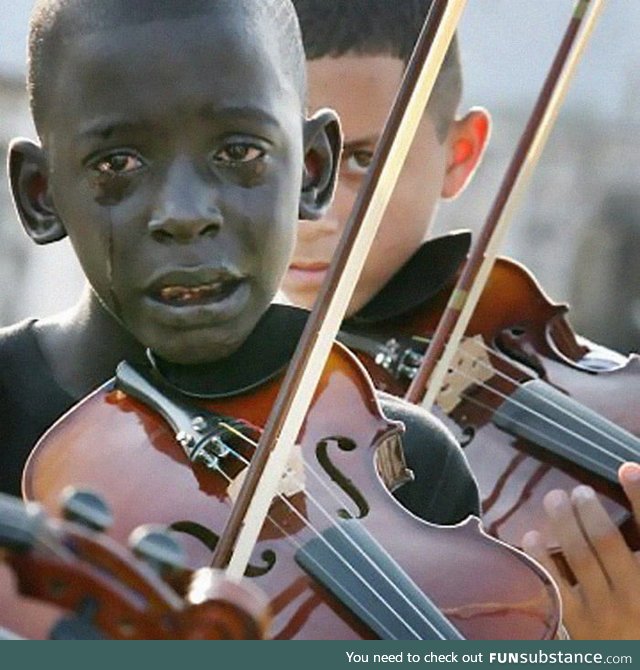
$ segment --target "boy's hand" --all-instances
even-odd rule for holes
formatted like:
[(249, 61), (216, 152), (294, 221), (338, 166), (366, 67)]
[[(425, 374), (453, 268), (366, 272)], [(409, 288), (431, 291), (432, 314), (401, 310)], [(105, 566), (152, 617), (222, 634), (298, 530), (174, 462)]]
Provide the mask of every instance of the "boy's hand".
[[(572, 639), (640, 639), (640, 557), (630, 550), (618, 529), (605, 511), (590, 486), (579, 486), (569, 495), (560, 489), (546, 494), (544, 505), (552, 530), (577, 581), (573, 587), (560, 573), (541, 535), (534, 530), (526, 534), (522, 542), (523, 549), (548, 570), (558, 585), (562, 597), (564, 623)], [(640, 465), (626, 462), (619, 470), (619, 480), (630, 502), (636, 522), (640, 522)]]

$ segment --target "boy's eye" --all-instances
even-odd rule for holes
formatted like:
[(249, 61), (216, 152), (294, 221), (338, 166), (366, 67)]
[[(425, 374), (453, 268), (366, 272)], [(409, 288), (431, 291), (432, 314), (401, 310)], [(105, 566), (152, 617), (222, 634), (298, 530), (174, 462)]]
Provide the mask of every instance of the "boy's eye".
[(128, 153), (119, 153), (103, 157), (94, 163), (93, 167), (100, 175), (120, 175), (132, 173), (139, 169), (143, 166), (143, 162), (137, 155)]
[(350, 173), (357, 174), (366, 174), (372, 162), (373, 156), (373, 152), (368, 150), (357, 150), (352, 152), (345, 157), (346, 168)]
[(231, 164), (245, 164), (259, 159), (263, 157), (265, 153), (263, 149), (252, 144), (246, 143), (233, 143), (227, 145), (212, 156), (215, 163), (224, 165)]

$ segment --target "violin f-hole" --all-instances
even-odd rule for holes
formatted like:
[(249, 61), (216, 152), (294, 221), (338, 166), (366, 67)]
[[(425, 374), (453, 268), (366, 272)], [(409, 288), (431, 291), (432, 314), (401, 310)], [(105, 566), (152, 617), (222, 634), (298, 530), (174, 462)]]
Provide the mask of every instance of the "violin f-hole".
[[(218, 543), (220, 536), (213, 531), (199, 523), (190, 521), (181, 521), (171, 524), (170, 529), (176, 532), (182, 533), (197, 540), (213, 553)], [(260, 566), (249, 564), (245, 572), (245, 577), (259, 577), (265, 575), (272, 569), (276, 562), (276, 554), (271, 550), (266, 550), (262, 552), (261, 557), (264, 561), (264, 565)]]
[(351, 440), (340, 438), (327, 438), (319, 443), (316, 448), (316, 456), (319, 463), (333, 482), (351, 499), (358, 509), (357, 515), (355, 516), (345, 508), (341, 508), (337, 512), (338, 517), (345, 519), (357, 518), (360, 519), (365, 517), (369, 512), (369, 505), (365, 498), (350, 478), (349, 478), (334, 464), (329, 456), (329, 446), (333, 444), (344, 451), (352, 451), (356, 446)]

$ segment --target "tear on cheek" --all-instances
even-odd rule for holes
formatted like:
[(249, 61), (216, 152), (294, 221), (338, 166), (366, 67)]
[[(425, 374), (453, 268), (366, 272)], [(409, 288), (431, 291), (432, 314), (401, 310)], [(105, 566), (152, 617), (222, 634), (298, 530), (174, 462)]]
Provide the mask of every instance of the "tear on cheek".
[(265, 163), (260, 163), (252, 167), (247, 178), (247, 183), (249, 187), (260, 185), (264, 180), (267, 167)]
[(109, 216), (107, 225), (105, 229), (106, 238), (105, 240), (107, 252), (105, 261), (106, 263), (105, 271), (111, 304), (116, 312), (116, 316), (120, 317), (121, 313), (120, 306), (113, 285), (115, 254), (114, 229), (113, 218)]
[(122, 201), (126, 195), (128, 190), (129, 184), (128, 180), (114, 176), (100, 175), (96, 175), (90, 181), (92, 189), (95, 193), (95, 200), (98, 205), (108, 207), (116, 205)]

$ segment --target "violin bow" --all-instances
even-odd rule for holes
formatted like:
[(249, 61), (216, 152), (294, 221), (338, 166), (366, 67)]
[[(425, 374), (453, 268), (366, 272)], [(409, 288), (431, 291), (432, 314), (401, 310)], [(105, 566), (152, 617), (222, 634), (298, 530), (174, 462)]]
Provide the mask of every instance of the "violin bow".
[(590, 0), (578, 0), (569, 23), (538, 98), (477, 241), (472, 250), (432, 338), (419, 368), (405, 396), (405, 400), (431, 410), (491, 272), (501, 244), (512, 218), (554, 125), (575, 72), (598, 19), (604, 9), (604, 0), (593, 0), (592, 10), (588, 13)]
[(245, 481), (213, 555), (212, 567), (224, 568), (230, 576), (240, 577), (245, 570), (303, 422), (346, 311), (356, 283), (428, 101), (442, 63), (465, 6), (467, 0), (434, 0), (409, 63), (389, 116), (365, 183), (355, 204), (319, 296), (310, 315), (255, 453), (247, 470)]

